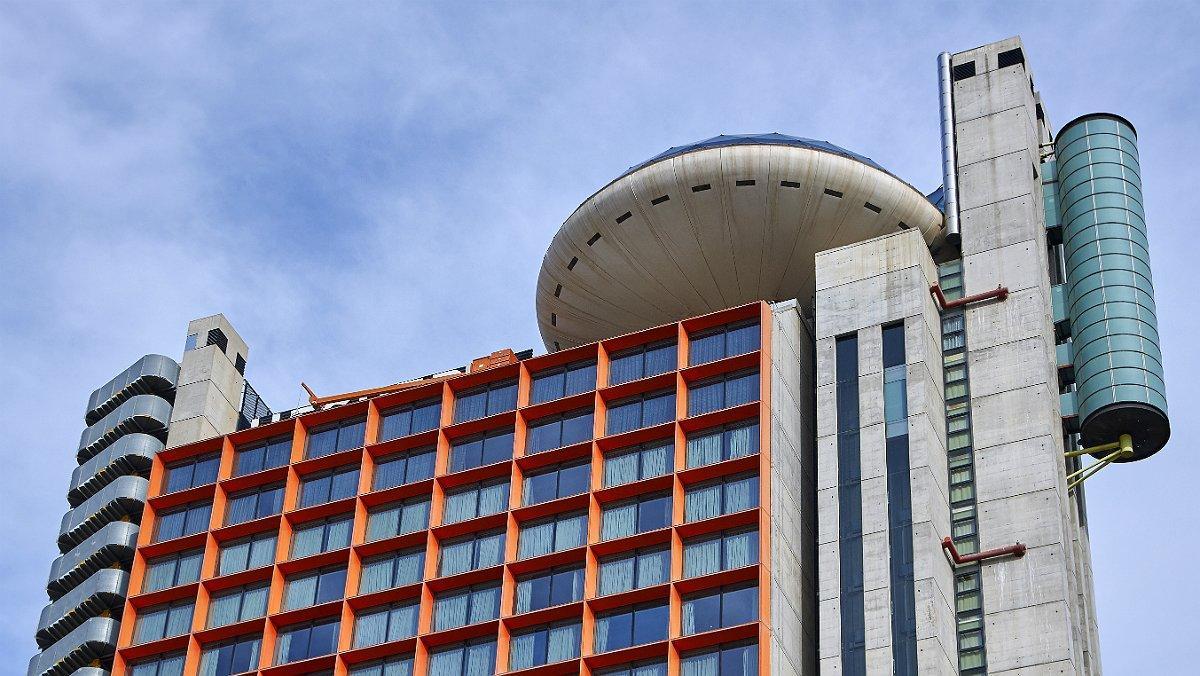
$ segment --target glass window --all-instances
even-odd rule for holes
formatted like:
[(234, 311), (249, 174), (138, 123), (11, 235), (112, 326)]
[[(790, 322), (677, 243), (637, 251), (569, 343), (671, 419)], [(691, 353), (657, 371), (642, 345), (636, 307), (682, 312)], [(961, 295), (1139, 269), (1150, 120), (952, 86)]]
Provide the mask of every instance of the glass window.
[(688, 416), (694, 416), (759, 400), (759, 373), (754, 371), (722, 375), (722, 376), (689, 385), (688, 402)]
[(283, 664), (331, 654), (336, 650), (340, 624), (338, 617), (312, 622), (308, 622), (281, 628), (277, 638), (275, 664)]
[(145, 569), (142, 587), (142, 593), (146, 593), (190, 583), (195, 582), (199, 579), (200, 568), (203, 556), (203, 550), (192, 550), (190, 551), (159, 557), (148, 561)]
[(220, 627), (242, 621), (265, 616), (270, 582), (263, 582), (214, 593), (211, 598), (208, 613), (208, 628)]
[(191, 628), (194, 605), (192, 598), (146, 608), (138, 612), (134, 630), (133, 644), (139, 644), (188, 633)]
[(566, 514), (559, 514), (543, 520), (533, 521), (521, 525), (518, 546), (518, 558), (523, 559), (582, 546), (585, 544), (587, 532), (587, 512), (573, 512)]
[(500, 599), (500, 584), (495, 584), (484, 585), (445, 591), (438, 594), (434, 606), (434, 631), (440, 631), (496, 619), (499, 617)]
[(343, 598), (345, 589), (346, 575), (346, 567), (336, 567), (295, 575), (286, 580), (283, 605), (285, 610), (290, 610), (312, 606)]
[(443, 524), (456, 523), (470, 519), (494, 514), (507, 510), (509, 505), (509, 491), (510, 481), (507, 477), (480, 483), (471, 484), (446, 493), (443, 517)]
[(570, 396), (595, 389), (596, 379), (596, 362), (592, 360), (570, 364), (566, 366), (549, 369), (532, 374), (530, 405)]
[(223, 575), (266, 566), (273, 564), (276, 558), (277, 536), (276, 531), (269, 531), (221, 544), (218, 563), (218, 574)]
[(488, 384), (456, 394), (453, 422), (458, 423), (481, 418), (503, 412), (516, 409), (517, 387), (516, 379), (512, 379)]
[(234, 477), (287, 465), (291, 457), (292, 440), (291, 436), (283, 436), (268, 441), (246, 446), (242, 448), (238, 448), (235, 457)]
[(604, 487), (609, 487), (668, 474), (673, 463), (673, 441), (665, 439), (612, 451), (605, 457), (604, 474)]
[(261, 647), (261, 636), (245, 636), (239, 638), (203, 646), (200, 660), (199, 675), (204, 676), (232, 676), (243, 673), (257, 671)]
[(582, 565), (554, 569), (527, 575), (518, 579), (515, 594), (515, 613), (522, 613), (534, 611), (549, 607), (580, 601), (583, 596), (584, 572)]
[(424, 576), (425, 556), (425, 548), (416, 548), (399, 552), (390, 553), (364, 560), (360, 580), (359, 593), (364, 594), (421, 582)]
[(696, 485), (687, 489), (685, 493), (685, 522), (691, 522), (757, 507), (759, 494), (758, 475), (738, 475)]
[(604, 506), (602, 510), (601, 538), (605, 540), (623, 537), (668, 527), (671, 522), (671, 497), (669, 493), (655, 493)]
[(682, 656), (681, 663), (681, 676), (757, 676), (759, 672), (758, 665), (758, 646), (753, 643), (740, 643), (738, 644), (725, 644), (715, 649), (709, 648)]
[(393, 604), (367, 609), (359, 612), (356, 617), (352, 647), (355, 649), (405, 639), (416, 635), (420, 600), (408, 600)]
[(673, 341), (642, 346), (619, 352), (611, 356), (609, 370), (609, 387), (671, 371), (676, 368), (677, 354), (677, 344)]
[(684, 577), (694, 577), (742, 567), (757, 563), (760, 548), (758, 530), (735, 530), (691, 539), (684, 542)]
[(689, 365), (692, 366), (751, 352), (759, 349), (760, 335), (758, 323), (753, 320), (749, 322), (740, 322), (698, 333), (690, 338), (689, 355)]
[(162, 512), (158, 516), (156, 522), (154, 541), (158, 542), (194, 534), (208, 530), (212, 505), (210, 501), (201, 503), (194, 503)]
[(665, 661), (648, 661), (623, 665), (595, 672), (596, 676), (667, 676), (667, 666)]
[(526, 454), (532, 454), (572, 445), (590, 440), (593, 433), (593, 414), (590, 409), (531, 421), (528, 428)]
[(130, 664), (128, 673), (132, 676), (182, 676), (185, 659), (185, 653), (177, 653), (169, 655), (157, 656)]
[(496, 639), (484, 639), (435, 649), (430, 653), (428, 672), (429, 676), (492, 676), (495, 672), (496, 664)]
[(347, 420), (339, 421), (317, 429), (309, 433), (306, 453), (305, 457), (309, 459), (321, 457), (342, 451), (364, 446), (365, 424), (365, 417)]
[(509, 671), (515, 671), (577, 658), (580, 654), (581, 632), (581, 624), (577, 619), (521, 631), (512, 635), (510, 644)]
[(406, 405), (382, 413), (378, 442), (383, 442), (435, 429), (439, 426), (441, 405), (439, 400), (435, 399)]
[(687, 440), (686, 463), (688, 468), (701, 466), (752, 455), (759, 452), (759, 425), (756, 421), (749, 423), (741, 423), (714, 428), (689, 434)]
[(216, 482), (220, 458), (218, 453), (197, 458), (191, 458), (168, 467), (165, 487), (163, 493), (170, 493)]
[(282, 509), (284, 488), (282, 484), (271, 485), (258, 487), (234, 494), (229, 497), (225, 518), (225, 525), (228, 526), (280, 513)]
[(412, 676), (413, 672), (414, 659), (413, 655), (403, 655), (385, 659), (385, 660), (356, 665), (349, 669), (350, 676)]
[(669, 579), (670, 571), (670, 552), (667, 546), (621, 553), (601, 560), (599, 570), (598, 594), (602, 596), (666, 583)]
[(513, 430), (505, 430), (493, 430), (481, 435), (475, 435), (454, 441), (452, 444), (450, 462), (450, 472), (456, 472), (512, 459), (513, 445)]
[(447, 541), (441, 545), (438, 576), (448, 576), (472, 570), (496, 566), (503, 563), (505, 534), (503, 530), (496, 530)]
[(432, 446), (387, 456), (377, 461), (373, 478), (372, 490), (379, 490), (430, 479), (434, 474), (436, 454)]
[(585, 461), (558, 466), (526, 475), (523, 480), (522, 503), (527, 506), (541, 503), (564, 497), (586, 493), (589, 487), (591, 464)]
[(708, 590), (687, 596), (683, 599), (682, 612), (682, 634), (689, 635), (739, 625), (757, 620), (759, 603), (758, 588), (755, 584), (746, 585), (742, 584)]
[(661, 391), (642, 395), (611, 404), (608, 408), (606, 418), (606, 434), (610, 435), (617, 434), (672, 421), (675, 417), (675, 393), (671, 391)]
[(295, 559), (323, 552), (331, 551), (348, 547), (350, 542), (353, 520), (353, 515), (343, 515), (297, 525), (294, 530), (290, 558)]
[(420, 496), (407, 501), (381, 506), (368, 511), (367, 541), (373, 541), (428, 529), (430, 502), (428, 497)]
[(343, 499), (355, 496), (357, 492), (359, 475), (358, 465), (341, 468), (302, 478), (299, 504), (301, 508)]
[(669, 621), (667, 603), (638, 605), (597, 616), (595, 624), (594, 649), (596, 653), (606, 652), (666, 640)]

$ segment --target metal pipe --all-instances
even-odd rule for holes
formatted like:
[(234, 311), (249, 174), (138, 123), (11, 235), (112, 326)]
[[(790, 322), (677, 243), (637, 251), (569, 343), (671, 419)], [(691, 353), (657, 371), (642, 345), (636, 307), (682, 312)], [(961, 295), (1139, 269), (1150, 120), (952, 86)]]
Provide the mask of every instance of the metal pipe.
[(1027, 546), (1019, 542), (1008, 546), (986, 550), (966, 555), (960, 555), (955, 546), (951, 537), (945, 537), (942, 542), (942, 547), (950, 556), (955, 565), (962, 565), (1005, 556), (1022, 557), (1026, 552)]
[(938, 55), (939, 101), (941, 128), (941, 141), (944, 211), (947, 239), (956, 245), (960, 238), (958, 211), (956, 151), (955, 149), (950, 52), (943, 52)]
[(972, 303), (984, 300), (997, 299), (1002, 301), (1006, 299), (1009, 293), (1008, 288), (1001, 286), (989, 291), (962, 297), (953, 301), (948, 301), (940, 288), (940, 284), (932, 284), (929, 290), (939, 304), (942, 310), (954, 309)]

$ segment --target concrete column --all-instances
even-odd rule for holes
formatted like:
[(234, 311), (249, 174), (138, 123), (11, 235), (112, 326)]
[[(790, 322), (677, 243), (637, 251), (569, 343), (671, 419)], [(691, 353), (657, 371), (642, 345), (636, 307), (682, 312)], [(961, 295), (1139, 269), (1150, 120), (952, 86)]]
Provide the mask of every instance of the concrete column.
[(949, 520), (939, 312), (927, 289), (937, 280), (936, 268), (922, 239), (916, 231), (905, 231), (817, 254), (816, 269), (818, 453), (817, 466), (819, 580), (818, 586), (821, 626), (820, 660), (823, 674), (840, 672), (838, 508), (834, 339), (856, 332), (859, 346), (859, 400), (862, 495), (864, 595), (868, 674), (892, 674), (892, 664), (887, 472), (885, 462), (881, 326), (902, 320), (905, 330), (910, 477), (918, 663), (920, 674), (957, 674), (952, 570), (940, 551), (940, 539), (949, 535)]
[[(1005, 285), (1011, 293), (1006, 301), (974, 304), (966, 312), (966, 321), (980, 545), (983, 549), (1023, 542), (1030, 548), (1024, 558), (999, 560), (982, 564), (987, 666), (990, 674), (1041, 672), (1088, 674), (1083, 656), (1086, 643), (1081, 597), (1079, 526), (1067, 496), (1044, 217), (1040, 168), (1042, 145), (1048, 135), (1024, 57), (1014, 62), (1012, 50), (1021, 50), (1020, 38), (1012, 38), (952, 56), (952, 67), (974, 62), (976, 74), (953, 83), (965, 293), (972, 294)], [(999, 56), (1008, 53), (1003, 68)]]
[(174, 447), (230, 433), (236, 430), (245, 381), (243, 372), (248, 354), (248, 346), (223, 315), (218, 314), (190, 321), (187, 332), (189, 349), (183, 354), (175, 403), (168, 433), (167, 448)]

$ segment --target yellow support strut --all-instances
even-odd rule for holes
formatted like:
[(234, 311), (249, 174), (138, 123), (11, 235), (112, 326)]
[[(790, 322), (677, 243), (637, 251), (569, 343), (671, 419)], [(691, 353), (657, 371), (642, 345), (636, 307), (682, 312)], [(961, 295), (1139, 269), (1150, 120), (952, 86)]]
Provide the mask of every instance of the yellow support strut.
[(1075, 471), (1067, 476), (1068, 490), (1072, 490), (1115, 460), (1125, 457), (1133, 457), (1132, 437), (1128, 434), (1121, 434), (1118, 441), (1064, 453), (1067, 458), (1089, 455), (1106, 451), (1111, 451), (1097, 462), (1085, 468)]

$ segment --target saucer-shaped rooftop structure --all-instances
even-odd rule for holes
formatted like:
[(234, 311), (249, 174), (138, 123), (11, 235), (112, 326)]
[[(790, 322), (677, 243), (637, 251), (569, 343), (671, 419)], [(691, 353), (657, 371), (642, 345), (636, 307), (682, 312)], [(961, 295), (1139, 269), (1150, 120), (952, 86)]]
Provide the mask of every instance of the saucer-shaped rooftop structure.
[(927, 197), (868, 158), (826, 142), (776, 134), (720, 136), (687, 146), (678, 146), (633, 167), (583, 202), (556, 233), (542, 263), (536, 296), (538, 324), (547, 349), (558, 350), (756, 300), (796, 299), (810, 307), (815, 285), (814, 254), (907, 228), (919, 229), (930, 244), (942, 233), (943, 214)]

